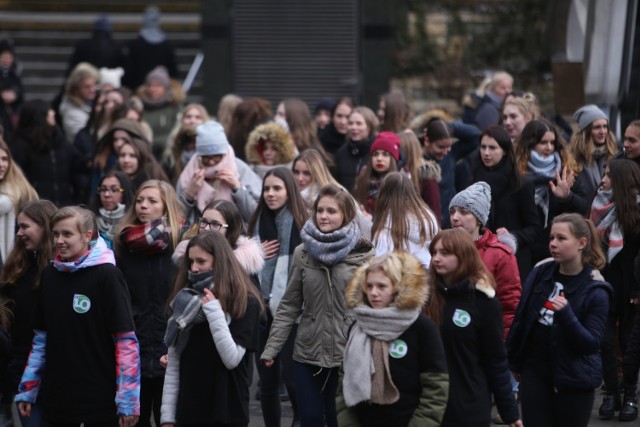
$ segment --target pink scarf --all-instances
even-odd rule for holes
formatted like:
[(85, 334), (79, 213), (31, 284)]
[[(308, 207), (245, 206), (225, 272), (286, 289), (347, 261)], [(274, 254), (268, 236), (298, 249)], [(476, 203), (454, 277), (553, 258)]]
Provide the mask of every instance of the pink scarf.
[[(229, 145), (227, 154), (223, 156), (221, 162), (214, 166), (205, 168), (205, 181), (202, 187), (196, 196), (196, 205), (201, 213), (208, 203), (215, 200), (225, 200), (232, 201), (232, 188), (225, 183), (215, 178), (217, 171), (224, 169), (230, 170), (233, 174), (238, 175), (234, 151)], [(179, 179), (182, 189), (186, 189), (197, 170), (201, 168), (200, 160), (200, 156), (194, 154), (189, 161), (182, 172)]]

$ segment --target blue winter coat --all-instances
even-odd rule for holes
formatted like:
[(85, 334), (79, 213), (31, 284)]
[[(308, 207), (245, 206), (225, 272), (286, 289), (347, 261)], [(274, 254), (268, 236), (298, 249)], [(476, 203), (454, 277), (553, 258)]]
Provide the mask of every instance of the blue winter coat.
[[(587, 265), (576, 279), (564, 285), (564, 294), (569, 304), (562, 310), (555, 312), (551, 335), (552, 339), (553, 379), (554, 387), (565, 387), (592, 390), (602, 383), (602, 366), (600, 352), (609, 310), (609, 301), (612, 291), (611, 286), (602, 280), (598, 272), (593, 272)], [(522, 372), (527, 344), (532, 329), (537, 321), (540, 310), (554, 289), (554, 275), (558, 268), (557, 262), (546, 262), (535, 268), (529, 275), (523, 288), (520, 302), (507, 341), (508, 356), (511, 370), (517, 373)]]

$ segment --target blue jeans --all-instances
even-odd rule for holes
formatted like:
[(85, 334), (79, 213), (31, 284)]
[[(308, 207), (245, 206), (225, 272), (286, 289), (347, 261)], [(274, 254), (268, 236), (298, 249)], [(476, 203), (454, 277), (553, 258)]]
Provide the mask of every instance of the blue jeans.
[(324, 427), (326, 422), (326, 427), (337, 427), (336, 404), (335, 400), (338, 384), (339, 368), (321, 368), (317, 366), (293, 361), (293, 368), (296, 385), (297, 401), (301, 427)]

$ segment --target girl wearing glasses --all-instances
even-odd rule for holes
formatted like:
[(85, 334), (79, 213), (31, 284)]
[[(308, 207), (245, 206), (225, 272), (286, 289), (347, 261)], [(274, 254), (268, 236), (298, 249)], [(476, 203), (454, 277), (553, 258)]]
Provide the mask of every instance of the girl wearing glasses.
[(115, 245), (117, 264), (124, 274), (128, 283), (137, 335), (140, 341), (142, 374), (141, 414), (139, 426), (151, 426), (150, 419), (152, 410), (156, 425), (160, 426), (160, 405), (165, 371), (160, 362), (160, 357), (168, 352), (164, 344), (164, 337), (166, 326), (166, 308), (175, 277), (175, 265), (170, 261), (173, 250), (179, 241), (181, 228), (183, 224), (182, 208), (171, 185), (163, 181), (149, 180), (141, 185), (137, 192), (133, 206), (128, 210), (116, 232), (117, 239)]
[(131, 206), (134, 196), (130, 180), (124, 172), (120, 171), (111, 171), (101, 179), (95, 196), (93, 196), (90, 204), (93, 211), (96, 215), (99, 234), (103, 237), (109, 249), (113, 249), (115, 231), (123, 218), (127, 209)]

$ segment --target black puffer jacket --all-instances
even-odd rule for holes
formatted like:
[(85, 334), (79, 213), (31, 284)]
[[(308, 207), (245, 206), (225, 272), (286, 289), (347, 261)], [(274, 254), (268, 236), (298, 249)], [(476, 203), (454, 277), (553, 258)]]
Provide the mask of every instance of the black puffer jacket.
[(337, 181), (345, 187), (349, 192), (353, 191), (356, 178), (361, 169), (368, 164), (370, 156), (370, 148), (376, 136), (371, 136), (369, 139), (361, 141), (354, 141), (350, 140), (340, 148), (335, 156), (336, 162), (336, 173), (335, 177)]

